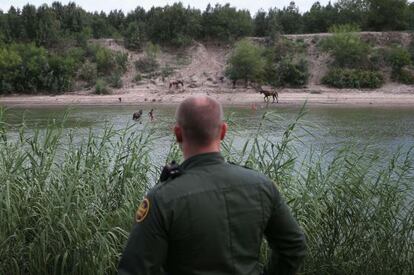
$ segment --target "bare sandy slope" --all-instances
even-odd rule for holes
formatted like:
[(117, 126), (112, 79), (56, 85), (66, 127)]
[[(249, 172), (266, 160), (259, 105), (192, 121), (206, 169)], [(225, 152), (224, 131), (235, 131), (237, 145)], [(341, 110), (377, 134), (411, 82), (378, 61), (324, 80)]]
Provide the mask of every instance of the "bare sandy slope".
[[(231, 81), (226, 79), (222, 80), (227, 59), (230, 53), (230, 48), (226, 46), (206, 45), (197, 42), (180, 55), (186, 57), (184, 61), (175, 52), (163, 52), (159, 54), (158, 61), (161, 66), (168, 65), (175, 68), (174, 74), (164, 79), (158, 78), (144, 80), (137, 84), (132, 81), (136, 73), (134, 62), (143, 56), (143, 53), (137, 53), (129, 51), (111, 39), (103, 39), (93, 41), (113, 50), (127, 53), (129, 57), (128, 70), (123, 77), (124, 88), (113, 90), (111, 95), (102, 96), (94, 95), (92, 90), (84, 90), (56, 96), (24, 96), (18, 95), (0, 97), (0, 105), (25, 105), (29, 106), (36, 105), (108, 105), (112, 104), (125, 105), (137, 105), (145, 103), (177, 104), (189, 95), (205, 94), (213, 96), (226, 105), (242, 105), (263, 104), (263, 96), (250, 87), (245, 87), (242, 83), (233, 90)], [(307, 46), (310, 75), (309, 84), (306, 88), (278, 90), (280, 104), (294, 104), (299, 105), (306, 101), (310, 104), (363, 105), (373, 105), (414, 106), (414, 86), (402, 85), (390, 82), (379, 89), (373, 90), (336, 89), (328, 88), (320, 84), (320, 80), (327, 71), (328, 55), (319, 52), (316, 46), (316, 41), (327, 34), (316, 34), (314, 35), (301, 35), (287, 36), (293, 39), (303, 39)], [(393, 33), (389, 34), (377, 33), (366, 33), (364, 38), (381, 44), (393, 40), (398, 39), (405, 43), (409, 40), (404, 33)], [(169, 89), (169, 83), (174, 80), (184, 80), (184, 87)]]

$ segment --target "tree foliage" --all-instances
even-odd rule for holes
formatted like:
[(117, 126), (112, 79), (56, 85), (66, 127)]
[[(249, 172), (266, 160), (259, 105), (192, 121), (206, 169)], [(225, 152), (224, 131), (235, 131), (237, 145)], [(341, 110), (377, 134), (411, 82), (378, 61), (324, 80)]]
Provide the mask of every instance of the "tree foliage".
[(253, 24), (251, 16), (249, 11), (245, 10), (238, 10), (228, 4), (223, 6), (216, 3), (215, 7), (208, 5), (205, 11), (202, 16), (202, 31), (203, 37), (211, 39), (217, 39), (223, 41), (227, 41), (236, 39), (247, 36), (252, 34), (253, 30)]
[(359, 29), (352, 25), (342, 25), (338, 26), (335, 26), (330, 29), (333, 35), (322, 40), (321, 45), (322, 49), (326, 51), (331, 53), (334, 58), (334, 65), (339, 67), (354, 68), (363, 68), (369, 66), (369, 60), (370, 46), (366, 43), (362, 41), (358, 33)]
[(58, 93), (70, 90), (72, 85), (72, 78), (75, 71), (75, 61), (69, 56), (59, 56), (55, 54), (49, 54), (43, 47), (37, 47), (33, 44), (13, 44), (7, 47), (0, 49), (0, 93), (21, 92), (27, 93), (46, 92), (51, 92)]
[(154, 7), (149, 10), (145, 17), (146, 17), (148, 36), (151, 40), (151, 41), (162, 44), (169, 44), (175, 46), (184, 46), (189, 44), (193, 38), (195, 38), (199, 36), (201, 28), (201, 12), (198, 10), (190, 8), (184, 8), (182, 3), (176, 3), (171, 6), (159, 7)]
[(145, 43), (146, 39), (145, 25), (141, 22), (131, 22), (128, 26), (124, 38), (124, 43), (126, 48), (133, 50), (142, 50), (143, 47)]
[(235, 81), (240, 80), (244, 80), (245, 82), (252, 81), (261, 81), (264, 71), (264, 66), (265, 64), (263, 56), (262, 57), (263, 50), (252, 42), (248, 40), (242, 40), (236, 44), (235, 48), (230, 58), (229, 57), (228, 65), (226, 69), (226, 74), (230, 79)]
[(340, 0), (324, 5), (316, 1), (309, 11), (302, 12), (293, 0), (286, 7), (278, 8), (271, 8), (267, 11), (259, 10), (253, 18), (248, 10), (240, 10), (227, 4), (208, 5), (204, 11), (188, 7), (184, 7), (182, 3), (176, 3), (162, 7), (154, 7), (147, 11), (141, 7), (137, 7), (134, 11), (125, 14), (120, 10), (113, 10), (108, 13), (102, 12), (87, 12), (72, 2), (65, 5), (59, 2), (55, 2), (50, 6), (45, 4), (38, 7), (28, 4), (23, 6), (21, 10), (11, 6), (6, 13), (0, 12), (0, 40), (9, 43), (33, 42), (38, 46), (51, 47), (66, 46), (68, 40), (80, 44), (90, 37), (98, 38), (109, 37), (124, 37), (128, 48), (139, 50), (149, 41), (162, 45), (183, 46), (187, 45), (194, 39), (214, 39), (230, 41), (247, 36), (269, 36), (279, 33), (289, 34), (326, 32), (334, 25), (354, 24), (363, 30), (414, 30), (414, 4), (404, 0)]
[(289, 86), (292, 87), (301, 87), (307, 84), (309, 75), (307, 62), (305, 58), (305, 50), (304, 45), (297, 41), (292, 41), (285, 38), (279, 37), (274, 43), (268, 46), (265, 52), (265, 59), (266, 61), (264, 77), (266, 82), (274, 86), (283, 87)]
[(327, 85), (338, 88), (368, 88), (372, 89), (381, 87), (383, 85), (384, 81), (382, 74), (378, 72), (368, 70), (352, 69), (335, 68), (330, 70), (327, 75), (323, 77), (322, 82)]

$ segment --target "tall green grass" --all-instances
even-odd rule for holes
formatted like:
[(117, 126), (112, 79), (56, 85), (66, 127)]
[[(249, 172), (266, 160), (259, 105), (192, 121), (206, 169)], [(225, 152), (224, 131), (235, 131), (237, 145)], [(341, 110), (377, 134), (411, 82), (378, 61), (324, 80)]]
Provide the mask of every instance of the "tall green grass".
[[(155, 180), (164, 161), (181, 158), (178, 147), (174, 144), (159, 163), (154, 163), (150, 154), (158, 139), (150, 128), (137, 132), (133, 126), (118, 131), (108, 125), (98, 134), (92, 130), (82, 139), (75, 133), (64, 131), (62, 125), (52, 123), (45, 130), (32, 132), (22, 127), (17, 137), (11, 137), (9, 125), (4, 120), (4, 110), (0, 113), (0, 274), (108, 274), (115, 273), (117, 263), (132, 225), (134, 213), (140, 200)], [(279, 142), (275, 143), (260, 133), (265, 124), (259, 122), (257, 132), (243, 146), (236, 146), (233, 137), (229, 137), (223, 146), (223, 152), (227, 159), (261, 170), (277, 183), (307, 235), (309, 251), (302, 274), (413, 274), (414, 270), (414, 156), (411, 150), (397, 153), (384, 160), (383, 155), (356, 147), (346, 146), (334, 152), (320, 153), (311, 153), (304, 159), (299, 158), (296, 149), (300, 141), (299, 132), (306, 133), (306, 128), (300, 129), (303, 112), (287, 127)], [(273, 114), (265, 114), (262, 121), (272, 120)]]

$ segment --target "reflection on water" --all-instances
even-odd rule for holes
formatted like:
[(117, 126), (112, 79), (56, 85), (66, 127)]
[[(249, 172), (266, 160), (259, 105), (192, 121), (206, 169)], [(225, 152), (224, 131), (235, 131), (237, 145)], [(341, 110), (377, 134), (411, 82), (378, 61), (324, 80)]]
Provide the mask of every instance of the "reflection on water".
[[(394, 152), (400, 148), (407, 149), (414, 145), (414, 108), (346, 107), (309, 107), (303, 122), (314, 136), (309, 135), (306, 131), (300, 130), (296, 133), (301, 136), (304, 143), (300, 145), (318, 150), (336, 148), (350, 142), (354, 142), (361, 146), (369, 146), (374, 149), (386, 152)], [(126, 106), (59, 107), (12, 108), (7, 111), (6, 120), (16, 132), (23, 120), (28, 129), (44, 129), (51, 121), (62, 122), (67, 115), (64, 125), (65, 129), (78, 133), (79, 138), (87, 134), (90, 128), (94, 133), (99, 133), (105, 124), (113, 125), (117, 130), (132, 124), (138, 132), (147, 127), (153, 127), (160, 138), (160, 147), (166, 149), (172, 140), (171, 131), (174, 121), (175, 107), (167, 106), (155, 106), (155, 121), (151, 123), (148, 113), (155, 105), (144, 105), (136, 107)], [(290, 107), (273, 105), (270, 109), (261, 109), (254, 111), (247, 107), (231, 107), (225, 108), (226, 117), (231, 122), (230, 135), (237, 133), (240, 143), (255, 133), (262, 122), (262, 133), (273, 142), (277, 142), (281, 137), (288, 124), (294, 121), (299, 111), (300, 107)], [(142, 108), (144, 112), (141, 123), (132, 121), (132, 113)], [(262, 120), (262, 115), (267, 111), (274, 113), (269, 119)]]

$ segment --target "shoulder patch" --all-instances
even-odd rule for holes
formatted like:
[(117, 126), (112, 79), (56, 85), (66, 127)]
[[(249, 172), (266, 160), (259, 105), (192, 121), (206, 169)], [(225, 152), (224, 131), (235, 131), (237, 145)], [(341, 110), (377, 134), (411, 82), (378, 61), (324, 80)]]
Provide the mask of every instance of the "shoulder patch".
[(144, 198), (144, 199), (139, 206), (137, 210), (135, 215), (135, 219), (137, 223), (142, 222), (146, 217), (147, 216), (150, 209), (150, 200), (149, 202), (148, 198)]

